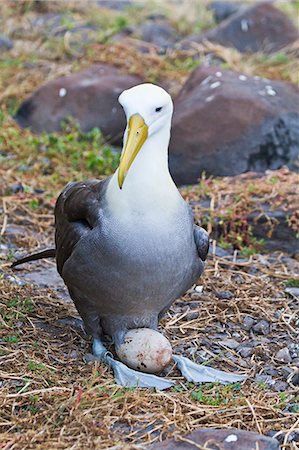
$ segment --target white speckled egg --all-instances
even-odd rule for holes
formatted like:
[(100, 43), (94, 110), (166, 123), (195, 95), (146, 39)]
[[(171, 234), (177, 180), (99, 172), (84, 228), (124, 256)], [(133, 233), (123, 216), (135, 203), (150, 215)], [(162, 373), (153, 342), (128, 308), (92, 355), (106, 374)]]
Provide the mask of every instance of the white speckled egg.
[(170, 363), (172, 356), (172, 349), (170, 343), (163, 335), (156, 331), (148, 328), (140, 328), (134, 329), (128, 331), (125, 336), (124, 343), (116, 347), (116, 352), (121, 361), (131, 368), (149, 373), (159, 373)]

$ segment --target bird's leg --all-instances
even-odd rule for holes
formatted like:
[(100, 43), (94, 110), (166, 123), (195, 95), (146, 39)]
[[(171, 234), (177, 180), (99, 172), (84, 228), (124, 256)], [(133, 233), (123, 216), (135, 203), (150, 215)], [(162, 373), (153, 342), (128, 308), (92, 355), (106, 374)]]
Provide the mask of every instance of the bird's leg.
[(110, 366), (113, 370), (116, 383), (122, 386), (128, 387), (151, 388), (156, 388), (160, 390), (166, 389), (171, 387), (175, 385), (175, 383), (169, 380), (154, 375), (136, 371), (128, 367), (121, 362), (114, 359), (111, 353), (107, 351), (106, 347), (103, 345), (102, 341), (98, 338), (94, 338), (93, 343), (93, 352), (94, 356), (98, 357), (102, 362)]
[(176, 355), (173, 355), (173, 359), (176, 363), (177, 367), (181, 373), (188, 381), (196, 383), (211, 382), (218, 382), (222, 384), (234, 383), (246, 379), (246, 376), (242, 375), (229, 373), (225, 372), (203, 365), (197, 364), (185, 357)]

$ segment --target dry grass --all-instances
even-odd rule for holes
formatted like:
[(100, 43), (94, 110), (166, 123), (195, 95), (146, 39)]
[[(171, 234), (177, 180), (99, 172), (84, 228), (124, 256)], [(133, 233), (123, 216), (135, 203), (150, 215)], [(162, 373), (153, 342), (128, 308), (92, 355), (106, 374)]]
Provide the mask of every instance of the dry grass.
[[(283, 450), (296, 450), (296, 443), (288, 444), (288, 435), (299, 428), (296, 406), (299, 402), (298, 389), (289, 382), (283, 392), (276, 391), (274, 387), (256, 380), (256, 374), (264, 375), (271, 366), (277, 371), (272, 381), (286, 383), (285, 368), (294, 373), (297, 367), (275, 360), (276, 351), (286, 345), (298, 344), (298, 298), (285, 296), (284, 290), (286, 281), (297, 276), (299, 266), (280, 255), (252, 255), (247, 263), (214, 257), (209, 258), (204, 276), (199, 282), (204, 286), (203, 296), (192, 291), (176, 302), (161, 324), (176, 350), (199, 361), (205, 360), (214, 367), (246, 373), (250, 378), (241, 385), (223, 387), (213, 384), (201, 387), (184, 382), (173, 367), (166, 375), (177, 380), (178, 386), (166, 392), (122, 388), (115, 385), (110, 369), (96, 362), (85, 363), (84, 356), (90, 349), (90, 342), (84, 333), (66, 320), (76, 315), (73, 306), (57, 297), (56, 287), (44, 289), (29, 285), (20, 286), (15, 281), (16, 276), (34, 268), (28, 265), (20, 272), (11, 272), (9, 265), (14, 250), (13, 246), (10, 254), (0, 249), (0, 335), (0, 449), (14, 450), (23, 449), (128, 449), (141, 448), (144, 444), (187, 432), (199, 427), (232, 427), (265, 433), (271, 430), (283, 435)], [(73, 47), (66, 29), (59, 39), (49, 39), (32, 28), (29, 21), (41, 13), (36, 8), (44, 8), (47, 12), (71, 10), (77, 22), (96, 17), (92, 8), (82, 7), (82, 2), (43, 2), (2, 0), (0, 6), (2, 32), (13, 38), (15, 46), (11, 52), (0, 54), (0, 105), (4, 117), (1, 129), (1, 150), (10, 155), (0, 160), (0, 226), (1, 244), (11, 243), (24, 252), (53, 244), (53, 208), (56, 196), (70, 178), (79, 179), (93, 175), (83, 166), (69, 168), (67, 155), (51, 155), (51, 164), (55, 166), (55, 173), (50, 173), (44, 160), (42, 146), (30, 146), (34, 136), (27, 130), (20, 130), (7, 115), (14, 112), (19, 103), (42, 83), (61, 75), (65, 75), (96, 62), (108, 62), (153, 81), (161, 81), (175, 94), (197, 62), (193, 58), (203, 61), (211, 51), (223, 59), (225, 66), (251, 74), (296, 82), (297, 72), (296, 47), (270, 57), (241, 55), (236, 51), (207, 43), (189, 52), (172, 51), (161, 57), (152, 45), (147, 54), (140, 54), (136, 48), (117, 43), (103, 42), (102, 38), (90, 45), (82, 53)], [(232, 209), (231, 217), (226, 216), (225, 220), (233, 220), (240, 211), (258, 210), (265, 200), (274, 207), (293, 208), (299, 176), (282, 170), (259, 179), (258, 191), (253, 190), (251, 177), (202, 180), (197, 187), (182, 191), (188, 201), (209, 200), (209, 214), (213, 218)], [(243, 329), (243, 319), (249, 315), (256, 321), (263, 319), (269, 322), (272, 331), (266, 337)], [(223, 344), (223, 337), (236, 339), (241, 343), (254, 346), (250, 358), (242, 358), (238, 351)], [(13, 195), (10, 186), (20, 181), (26, 190)], [(199, 21), (210, 23), (210, 15), (197, 8)], [(102, 20), (113, 25), (118, 13), (106, 13)], [(218, 300), (216, 293), (230, 290), (232, 299)], [(136, 24), (149, 10), (145, 9), (133, 17)], [(182, 25), (181, 31), (188, 30), (189, 22)], [(299, 227), (295, 217), (290, 226)], [(196, 209), (199, 220), (204, 211)], [(35, 193), (34, 188), (41, 188), (43, 192)], [(27, 165), (29, 170), (22, 170), (21, 165)], [(288, 12), (292, 15), (293, 9), (288, 5)], [(184, 14), (183, 4), (178, 15)], [(192, 12), (190, 22), (196, 17)]]
[[(298, 302), (282, 296), (282, 281), (292, 276), (278, 256), (275, 266), (261, 265), (258, 259), (249, 266), (241, 267), (215, 259), (209, 263), (203, 280), (205, 295), (188, 294), (176, 305), (162, 323), (174, 347), (196, 350), (207, 350), (211, 364), (232, 371), (241, 370), (249, 375), (249, 379), (240, 387), (221, 388), (216, 385), (209, 385), (204, 391), (204, 396), (194, 400), (194, 393), (198, 392), (196, 386), (184, 382), (173, 369), (168, 375), (178, 380), (178, 387), (166, 392), (122, 388), (114, 385), (110, 370), (97, 363), (85, 363), (82, 358), (88, 350), (86, 339), (78, 329), (63, 323), (66, 318), (75, 315), (74, 309), (56, 298), (54, 291), (29, 287), (19, 287), (4, 279), (0, 280), (2, 293), (1, 300), (2, 334), (1, 355), (1, 372), (2, 386), (0, 398), (1, 414), (1, 429), (0, 440), (4, 448), (22, 449), (63, 448), (95, 448), (104, 449), (120, 443), (120, 448), (134, 448), (133, 444), (143, 444), (201, 427), (233, 427), (265, 433), (270, 430), (287, 433), (295, 426), (298, 415), (289, 411), (287, 405), (293, 403), (297, 390), (292, 384), (282, 395), (265, 386), (251, 381), (255, 374), (264, 372), (264, 368), (273, 358), (266, 343), (261, 342), (255, 349), (249, 365), (244, 363), (237, 353), (224, 347), (222, 353), (216, 355), (203, 344), (214, 331), (227, 328), (232, 321), (236, 325), (235, 330), (242, 333), (242, 340), (247, 341), (250, 336), (240, 326), (245, 315), (270, 320), (273, 334), (269, 338), (275, 341), (277, 349), (283, 344), (283, 337), (286, 333), (296, 342), (295, 320), (298, 315)], [(229, 288), (236, 296), (230, 301), (215, 300), (215, 292)], [(198, 319), (188, 320), (188, 313), (191, 309), (199, 314)], [(256, 275), (249, 274), (249, 267), (258, 269)], [(242, 276), (244, 283), (239, 285), (237, 276)], [(282, 448), (296, 448), (295, 444)]]
[[(232, 427), (265, 433), (271, 430), (283, 435), (287, 444), (287, 433), (298, 427), (298, 415), (290, 406), (298, 404), (298, 389), (290, 383), (281, 394), (265, 382), (254, 380), (257, 374), (266, 374), (270, 365), (278, 371), (272, 380), (278, 382), (284, 380), (283, 371), (287, 365), (294, 374), (297, 367), (275, 360), (275, 354), (281, 347), (299, 342), (296, 324), (299, 314), (297, 298), (287, 297), (284, 293), (285, 283), (299, 270), (277, 253), (275, 258), (255, 255), (246, 263), (215, 257), (209, 259), (204, 275), (200, 282), (205, 287), (202, 295), (195, 292), (188, 293), (175, 304), (162, 322), (162, 326), (176, 351), (200, 361), (204, 358), (210, 365), (230, 371), (240, 371), (249, 377), (246, 382), (227, 387), (210, 384), (201, 388), (185, 382), (172, 367), (167, 375), (177, 381), (177, 387), (165, 392), (122, 388), (115, 385), (110, 370), (97, 362), (85, 363), (84, 356), (90, 349), (90, 341), (80, 330), (66, 320), (77, 315), (73, 307), (58, 298), (55, 289), (43, 289), (29, 285), (19, 286), (8, 276), (18, 276), (21, 272), (11, 273), (8, 259), (2, 259), (1, 293), (1, 340), (0, 352), (2, 388), (0, 397), (1, 427), (0, 441), (4, 449), (36, 449), (91, 448), (106, 449), (111, 447), (132, 449), (174, 435), (179, 435), (199, 427)], [(44, 195), (39, 211), (29, 207), (34, 195), (29, 192), (3, 196), (5, 217), (1, 217), (4, 240), (11, 225), (26, 227), (26, 234), (14, 236), (13, 242), (24, 249), (52, 245), (53, 224), (52, 213), (54, 199)], [(263, 319), (270, 323), (271, 331), (268, 336), (253, 334), (242, 327), (243, 319), (248, 315), (257, 321)], [(228, 348), (225, 341), (229, 337), (245, 344), (255, 340), (252, 356), (246, 359), (241, 357), (237, 350)], [(224, 198), (231, 196), (231, 179), (208, 181), (211, 195), (215, 195), (217, 182), (219, 191)], [(191, 200), (203, 196), (202, 185), (184, 193)], [(290, 186), (285, 172), (278, 176), (281, 190)], [(229, 290), (233, 297), (228, 300), (217, 300), (216, 293)], [(242, 191), (242, 181), (236, 178), (234, 193)], [(271, 183), (264, 182), (264, 195), (269, 195)], [(283, 445), (282, 449), (297, 449), (294, 443)], [(12, 180), (13, 174), (5, 173), (7, 186)], [(292, 196), (285, 194), (285, 202), (291, 201)], [(34, 269), (33, 265), (25, 267), (25, 271)]]

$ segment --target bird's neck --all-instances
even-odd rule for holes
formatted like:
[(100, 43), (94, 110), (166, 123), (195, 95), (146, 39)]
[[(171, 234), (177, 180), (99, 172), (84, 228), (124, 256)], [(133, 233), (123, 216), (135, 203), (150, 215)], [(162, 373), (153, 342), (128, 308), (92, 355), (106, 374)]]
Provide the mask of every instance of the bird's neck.
[(170, 135), (170, 126), (167, 130), (163, 129), (148, 138), (142, 147), (132, 164), (125, 179), (122, 189), (119, 188), (118, 181), (118, 171), (112, 176), (107, 189), (107, 202), (111, 211), (114, 215), (120, 216), (134, 214), (141, 215), (165, 213), (165, 209), (169, 211), (182, 201), (181, 197), (173, 181), (169, 172), (168, 161), (168, 147)]

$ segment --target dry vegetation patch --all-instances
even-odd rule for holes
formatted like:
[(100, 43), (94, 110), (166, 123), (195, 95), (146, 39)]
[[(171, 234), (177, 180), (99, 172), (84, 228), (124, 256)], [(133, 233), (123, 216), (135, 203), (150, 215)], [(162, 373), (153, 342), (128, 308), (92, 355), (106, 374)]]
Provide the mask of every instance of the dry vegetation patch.
[[(93, 20), (102, 27), (98, 39), (82, 51), (74, 45), (69, 33), (71, 24), (64, 20), (60, 36), (56, 37), (43, 35), (32, 26), (32, 21), (42, 13), (65, 12), (65, 2), (4, 1), (0, 3), (1, 30), (14, 40), (15, 46), (11, 53), (0, 53), (0, 196), (0, 263), (0, 449), (37, 449), (138, 448), (147, 443), (202, 427), (232, 427), (265, 433), (277, 432), (285, 450), (296, 449), (296, 443), (288, 444), (289, 436), (298, 429), (298, 380), (295, 386), (296, 364), (277, 360), (276, 353), (286, 346), (295, 354), (298, 349), (298, 297), (284, 293), (285, 285), (298, 283), (298, 264), (283, 254), (259, 255), (244, 216), (253, 211), (259, 211), (265, 202), (271, 207), (295, 211), (290, 217), (290, 226), (298, 233), (298, 219), (295, 204), (298, 193), (298, 175), (283, 170), (260, 177), (257, 183), (250, 175), (223, 179), (202, 179), (198, 186), (183, 189), (182, 194), (194, 206), (198, 220), (206, 214), (208, 231), (213, 231), (216, 218), (222, 220), (226, 239), (236, 249), (249, 248), (247, 261), (211, 255), (202, 279), (203, 293), (192, 290), (176, 302), (163, 320), (162, 326), (176, 351), (201, 362), (230, 371), (240, 371), (248, 375), (248, 381), (224, 387), (214, 384), (198, 386), (185, 382), (172, 366), (164, 375), (175, 379), (178, 386), (165, 392), (122, 388), (115, 385), (111, 371), (96, 361), (85, 362), (85, 356), (90, 350), (90, 342), (80, 327), (74, 325), (72, 318), (77, 316), (72, 304), (62, 301), (54, 287), (44, 288), (24, 283), (22, 274), (32, 270), (35, 265), (28, 265), (18, 272), (11, 272), (10, 263), (17, 250), (24, 252), (53, 245), (53, 209), (56, 197), (67, 181), (106, 175), (114, 170), (117, 159), (97, 132), (85, 135), (73, 124), (68, 124), (65, 133), (35, 136), (28, 130), (21, 130), (10, 117), (23, 99), (45, 81), (73, 72), (96, 62), (109, 62), (153, 81), (162, 80), (175, 94), (193, 68), (212, 52), (222, 59), (224, 66), (247, 73), (296, 82), (298, 62), (295, 47), (268, 57), (260, 55), (244, 56), (235, 51), (206, 43), (188, 52), (171, 51), (162, 56), (150, 45), (148, 54), (142, 54), (134, 47), (110, 41), (111, 30), (122, 29), (124, 24), (137, 23), (148, 13), (148, 9), (133, 11), (122, 20), (123, 13), (107, 12), (99, 17), (92, 8), (84, 8), (80, 2), (67, 2), (67, 12), (72, 12), (76, 22)], [(189, 22), (179, 24), (182, 32), (190, 30)], [(252, 327), (244, 326), (249, 316), (252, 320)], [(293, 7), (281, 5), (294, 15)], [(248, 356), (241, 350), (249, 347)], [(257, 326), (261, 321), (269, 327)]]

